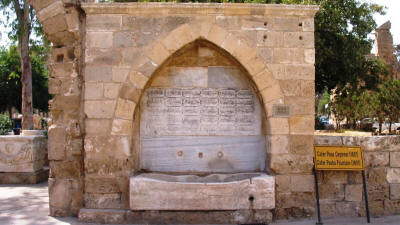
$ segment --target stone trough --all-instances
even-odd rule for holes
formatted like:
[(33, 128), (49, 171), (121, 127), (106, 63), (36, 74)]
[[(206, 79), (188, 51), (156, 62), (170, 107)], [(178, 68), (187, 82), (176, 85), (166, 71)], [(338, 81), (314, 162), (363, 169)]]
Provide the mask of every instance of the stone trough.
[(231, 210), (254, 209), (271, 209), (275, 208), (275, 177), (262, 173), (247, 173), (225, 174), (214, 174), (202, 177), (194, 175), (170, 175), (155, 173), (148, 173), (130, 177), (130, 210)]

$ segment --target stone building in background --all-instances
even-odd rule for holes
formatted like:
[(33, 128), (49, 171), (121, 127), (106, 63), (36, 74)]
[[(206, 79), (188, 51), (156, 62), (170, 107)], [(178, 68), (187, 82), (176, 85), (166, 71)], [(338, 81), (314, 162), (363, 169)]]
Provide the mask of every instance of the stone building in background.
[(376, 49), (376, 56), (380, 58), (386, 62), (387, 63), (388, 69), (392, 79), (399, 79), (400, 77), (400, 66), (398, 61), (394, 53), (395, 49), (394, 49), (392, 33), (391, 35), (390, 31), (391, 25), (390, 21), (387, 21), (387, 22), (378, 27), (375, 31), (375, 35), (376, 39), (375, 41)]

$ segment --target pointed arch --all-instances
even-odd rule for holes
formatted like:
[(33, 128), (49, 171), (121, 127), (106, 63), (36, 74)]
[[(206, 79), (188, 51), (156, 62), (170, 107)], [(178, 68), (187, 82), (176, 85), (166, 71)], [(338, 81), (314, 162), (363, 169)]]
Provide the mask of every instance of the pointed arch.
[(122, 134), (119, 132), (128, 126), (133, 126), (128, 122), (133, 120), (136, 107), (145, 88), (154, 74), (177, 52), (182, 49), (187, 45), (198, 40), (204, 40), (223, 50), (236, 60), (249, 76), (251, 81), (255, 84), (256, 91), (259, 96), (267, 115), (271, 115), (270, 110), (270, 103), (283, 103), (283, 95), (280, 88), (279, 82), (274, 78), (256, 49), (249, 46), (234, 34), (215, 24), (208, 22), (195, 21), (191, 23), (185, 24), (180, 26), (169, 33), (159, 38), (149, 46), (146, 49), (137, 61), (137, 63), (131, 67), (129, 74), (119, 93), (116, 110), (114, 117), (111, 133), (113, 135), (131, 135), (129, 134)]

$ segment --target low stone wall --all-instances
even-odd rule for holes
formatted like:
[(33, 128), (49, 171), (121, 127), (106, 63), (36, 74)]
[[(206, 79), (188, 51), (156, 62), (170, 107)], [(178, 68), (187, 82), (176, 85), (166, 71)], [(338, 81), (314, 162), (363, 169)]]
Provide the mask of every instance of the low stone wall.
[(48, 168), (46, 172), (43, 168), (47, 160), (47, 140), (45, 136), (41, 135), (21, 136), (23, 135), (10, 135), (6, 136), (0, 136), (0, 183), (36, 183), (48, 178)]
[[(315, 145), (355, 146), (362, 146), (367, 186), (370, 212), (372, 216), (376, 216), (391, 215), (400, 213), (400, 136), (377, 136), (365, 137), (343, 136), (315, 136)], [(322, 217), (345, 216), (365, 216), (365, 207), (363, 194), (362, 177), (361, 172), (357, 171), (318, 171), (321, 209)]]

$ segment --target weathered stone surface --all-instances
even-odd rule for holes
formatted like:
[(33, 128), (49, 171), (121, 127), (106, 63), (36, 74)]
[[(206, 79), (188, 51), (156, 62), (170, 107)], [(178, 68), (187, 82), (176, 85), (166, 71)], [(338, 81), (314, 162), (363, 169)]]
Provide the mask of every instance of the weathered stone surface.
[(390, 199), (393, 200), (400, 200), (400, 184), (390, 184)]
[(116, 102), (111, 100), (93, 100), (89, 101), (85, 101), (84, 110), (88, 118), (94, 118), (103, 119), (112, 118), (113, 115)]
[(315, 120), (313, 116), (309, 116), (313, 114), (308, 114), (308, 116), (294, 116), (290, 118), (289, 119), (290, 134), (291, 134), (298, 135), (296, 134), (308, 135), (313, 134), (314, 130), (314, 126)]
[[(275, 207), (275, 181), (274, 177), (263, 174), (237, 174), (229, 175), (215, 174), (204, 178), (193, 176), (180, 177), (160, 174), (138, 175), (130, 178), (130, 206), (131, 210), (222, 210), (255, 209), (271, 209)], [(163, 205), (158, 204), (159, 200), (167, 203)], [(228, 179), (230, 182), (223, 182)], [(199, 194), (198, 190), (202, 190)], [(250, 177), (252, 181), (250, 184)]]
[(307, 173), (311, 172), (313, 165), (313, 160), (312, 155), (305, 155), (283, 154), (272, 154), (267, 156), (269, 163), (270, 169), (276, 173), (280, 174), (301, 173)]
[(388, 182), (392, 184), (393, 183), (400, 183), (400, 168), (389, 168), (387, 171), (387, 177), (386, 177)]
[(362, 200), (362, 196), (363, 192), (362, 185), (360, 184), (356, 184), (358, 185), (346, 185), (345, 188), (345, 200), (348, 201), (355, 201), (360, 202)]
[(294, 192), (313, 192), (314, 190), (314, 176), (312, 175), (292, 175), (291, 178), (291, 191)]
[(48, 134), (49, 138), (48, 145), (49, 150), (48, 157), (49, 160), (61, 160), (65, 159), (65, 154), (66, 134), (66, 128), (64, 127), (60, 127), (53, 125), (49, 127)]
[(0, 184), (35, 184), (40, 183), (47, 180), (49, 176), (49, 170), (50, 169), (46, 168), (33, 172), (0, 172)]
[(113, 224), (120, 224), (125, 222), (126, 212), (125, 210), (95, 209), (91, 209), (84, 208), (80, 209), (78, 218), (80, 222), (92, 223)]
[(390, 152), (390, 167), (400, 167), (400, 152)]
[(35, 172), (43, 169), (43, 167), (47, 152), (47, 139), (43, 136), (13, 136), (0, 136), (0, 172)]
[[(389, 165), (389, 152), (365, 152), (364, 155), (364, 166), (373, 167), (385, 167)], [(393, 153), (392, 151), (391, 155)]]

